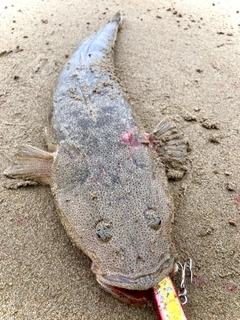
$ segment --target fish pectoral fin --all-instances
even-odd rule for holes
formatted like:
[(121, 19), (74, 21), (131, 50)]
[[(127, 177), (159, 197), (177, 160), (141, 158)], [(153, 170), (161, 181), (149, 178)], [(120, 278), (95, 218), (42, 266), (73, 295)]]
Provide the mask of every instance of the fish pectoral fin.
[(175, 125), (167, 120), (162, 120), (156, 127), (153, 131), (151, 135), (156, 149), (162, 161), (166, 168), (167, 175), (169, 179), (174, 179), (174, 180), (182, 178), (184, 174), (187, 170), (187, 162), (188, 142), (178, 130)]
[(11, 165), (4, 171), (4, 175), (11, 178), (17, 179), (30, 180), (49, 185), (51, 182), (51, 176), (52, 166), (54, 159), (54, 153), (50, 153), (29, 145), (25, 145), (20, 147)]

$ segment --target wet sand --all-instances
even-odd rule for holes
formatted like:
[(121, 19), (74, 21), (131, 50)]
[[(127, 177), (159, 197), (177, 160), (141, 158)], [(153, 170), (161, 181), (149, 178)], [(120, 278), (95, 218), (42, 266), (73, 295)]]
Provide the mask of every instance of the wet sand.
[[(84, 39), (102, 26), (120, 9), (125, 21), (117, 39), (115, 54), (116, 72), (131, 101), (131, 106), (142, 129), (150, 132), (161, 119), (166, 116), (174, 120), (189, 140), (190, 146), (188, 174), (180, 181), (171, 182), (175, 205), (175, 219), (173, 231), (173, 238), (180, 262), (191, 256), (194, 262), (194, 280), (192, 284), (188, 283), (189, 301), (185, 309), (190, 319), (240, 320), (240, 252), (240, 172), (239, 168), (240, 148), (240, 111), (239, 107), (240, 89), (239, 65), (240, 55), (239, 35), (240, 25), (239, 1), (203, 1), (178, 0), (171, 3), (166, 0), (140, 1), (95, 1), (18, 0), (0, 2), (0, 109), (1, 113), (0, 142), (1, 172), (8, 166), (19, 144), (30, 144), (46, 150), (45, 128), (56, 82), (67, 58)], [(55, 209), (50, 189), (42, 186), (29, 186), (25, 188), (16, 188), (16, 183), (1, 176), (0, 202), (1, 238), (0, 256), (1, 262), (1, 273), (0, 282), (1, 296), (0, 319), (99, 319), (113, 320), (122, 319), (156, 319), (154, 307), (140, 308), (126, 305), (117, 301), (101, 289), (90, 270), (91, 263), (87, 257), (72, 245), (61, 225)]]

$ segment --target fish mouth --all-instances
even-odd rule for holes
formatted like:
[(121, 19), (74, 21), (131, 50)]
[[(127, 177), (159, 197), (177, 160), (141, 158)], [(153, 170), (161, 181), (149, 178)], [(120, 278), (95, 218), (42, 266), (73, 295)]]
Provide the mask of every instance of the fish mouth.
[(137, 290), (133, 290), (125, 289), (117, 287), (104, 284), (100, 282), (99, 282), (102, 287), (105, 291), (109, 293), (115, 298), (123, 302), (131, 305), (140, 306), (145, 306), (151, 304), (152, 299), (152, 294), (150, 290), (140, 290), (142, 291)]
[(114, 287), (131, 290), (147, 290), (153, 287), (172, 271), (174, 266), (174, 259), (170, 258), (163, 263), (157, 270), (152, 273), (146, 275), (142, 275), (134, 278), (126, 277), (122, 275), (113, 275), (105, 274), (99, 269), (97, 265), (93, 263), (91, 268), (92, 272), (96, 275), (97, 280), (104, 288), (107, 286)]

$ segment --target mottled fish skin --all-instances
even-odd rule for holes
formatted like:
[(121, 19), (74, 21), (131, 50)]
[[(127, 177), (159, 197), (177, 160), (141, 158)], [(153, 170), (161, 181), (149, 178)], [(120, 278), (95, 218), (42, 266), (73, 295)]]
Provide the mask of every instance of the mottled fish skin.
[[(54, 105), (51, 123), (58, 146), (53, 167), (51, 186), (62, 222), (71, 240), (88, 255), (93, 262), (93, 269), (99, 282), (105, 285), (117, 286), (121, 288), (143, 290), (152, 287), (172, 271), (174, 261), (172, 253), (171, 234), (171, 222), (173, 210), (164, 168), (157, 159), (156, 151), (142, 143), (143, 136), (136, 127), (128, 104), (124, 97), (120, 86), (114, 75), (113, 56), (113, 48), (121, 19), (118, 13), (112, 20), (95, 34), (84, 41), (66, 63), (58, 83), (54, 97)], [(156, 217), (159, 221), (159, 227), (152, 227), (148, 217)]]

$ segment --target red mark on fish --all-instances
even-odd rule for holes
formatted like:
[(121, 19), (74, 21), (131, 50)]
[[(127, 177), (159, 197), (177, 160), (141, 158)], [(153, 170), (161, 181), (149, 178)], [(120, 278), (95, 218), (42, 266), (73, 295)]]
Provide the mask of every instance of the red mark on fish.
[(134, 126), (130, 128), (125, 130), (125, 131), (121, 137), (121, 141), (125, 143), (131, 147), (135, 148), (139, 146), (140, 144), (144, 144), (152, 146), (153, 149), (156, 149), (153, 139), (151, 134), (145, 132), (141, 132), (136, 126)]
[(129, 129), (122, 135), (121, 140), (123, 142), (127, 144), (132, 147), (137, 147), (139, 146), (138, 135), (138, 128), (135, 126)]

